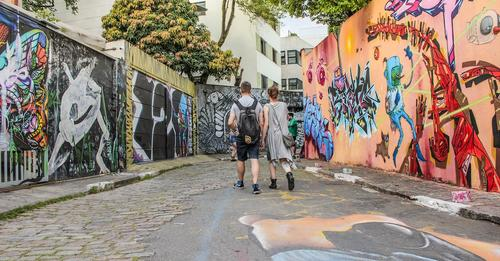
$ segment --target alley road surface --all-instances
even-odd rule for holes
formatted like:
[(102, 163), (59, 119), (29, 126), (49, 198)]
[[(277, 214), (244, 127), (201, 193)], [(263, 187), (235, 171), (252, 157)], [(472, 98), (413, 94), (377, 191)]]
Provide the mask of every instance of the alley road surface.
[[(175, 170), (156, 178), (113, 190), (55, 204), (26, 214), (13, 220), (0, 222), (0, 260), (220, 260), (500, 260), (500, 226), (487, 222), (470, 220), (418, 206), (409, 201), (394, 196), (382, 194), (369, 189), (332, 180), (301, 171), (296, 171), (296, 190), (288, 193), (283, 173), (279, 178), (279, 190), (270, 191), (267, 187), (267, 175), (262, 175), (261, 182), (264, 192), (259, 195), (252, 195), (248, 175), (245, 190), (233, 190), (235, 163), (217, 161)], [(267, 168), (262, 168), (262, 173), (267, 174)]]

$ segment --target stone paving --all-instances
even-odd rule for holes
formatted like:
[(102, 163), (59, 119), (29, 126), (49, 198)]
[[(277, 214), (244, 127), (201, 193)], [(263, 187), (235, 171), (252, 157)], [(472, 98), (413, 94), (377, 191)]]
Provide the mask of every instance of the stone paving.
[[(202, 163), (195, 166), (174, 170), (156, 178), (123, 187), (110, 191), (91, 195), (51, 205), (44, 208), (23, 214), (14, 220), (6, 221), (0, 221), (0, 260), (133, 260), (155, 255), (150, 251), (142, 240), (178, 215), (187, 212), (191, 207), (191, 196), (207, 191), (230, 185), (234, 178), (234, 171), (226, 166), (224, 171), (220, 171), (222, 164)], [(199, 168), (204, 170), (201, 174)]]

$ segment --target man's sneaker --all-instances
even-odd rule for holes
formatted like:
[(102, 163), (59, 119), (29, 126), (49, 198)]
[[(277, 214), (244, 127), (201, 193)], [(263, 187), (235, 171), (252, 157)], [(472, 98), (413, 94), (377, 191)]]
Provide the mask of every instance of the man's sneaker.
[(294, 182), (294, 178), (292, 173), (290, 172), (286, 174), (287, 179), (288, 183), (288, 187), (289, 191), (292, 191), (293, 190), (295, 185)]
[(261, 191), (258, 184), (254, 184), (252, 185), (253, 189), (253, 194), (259, 194), (263, 191)]
[(244, 184), (242, 180), (238, 180), (234, 185), (234, 188), (237, 189), (242, 189), (244, 188)]

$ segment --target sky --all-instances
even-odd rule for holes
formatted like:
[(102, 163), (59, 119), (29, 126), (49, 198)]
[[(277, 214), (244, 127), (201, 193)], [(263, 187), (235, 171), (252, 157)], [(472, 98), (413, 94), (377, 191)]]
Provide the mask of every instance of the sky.
[(281, 29), (281, 33), (280, 31), (281, 36), (287, 36), (289, 31), (298, 34), (300, 37), (314, 46), (315, 46), (320, 42), (327, 36), (328, 32), (328, 27), (325, 25), (318, 24), (312, 21), (308, 18), (294, 18), (286, 17), (281, 20), (282, 24)]

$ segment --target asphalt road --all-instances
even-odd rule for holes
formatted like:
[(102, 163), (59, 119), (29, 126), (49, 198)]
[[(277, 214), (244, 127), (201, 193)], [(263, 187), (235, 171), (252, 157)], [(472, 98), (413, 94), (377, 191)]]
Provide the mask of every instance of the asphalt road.
[[(471, 220), (415, 205), (410, 201), (395, 196), (383, 194), (355, 185), (344, 183), (301, 171), (296, 172), (296, 189), (292, 192), (286, 191), (286, 181), (282, 172), (278, 179), (279, 190), (267, 189), (267, 177), (262, 177), (260, 182), (264, 192), (259, 195), (251, 195), (250, 176), (246, 177), (246, 189), (237, 191), (232, 188), (234, 164), (227, 162), (216, 162), (208, 165), (188, 167), (179, 172), (197, 175), (220, 176), (223, 188), (206, 192), (193, 198), (191, 210), (186, 214), (178, 216), (144, 239), (148, 250), (156, 253), (149, 259), (157, 260), (340, 260), (500, 260), (500, 226), (487, 222)], [(267, 173), (267, 169), (263, 168), (261, 173)]]

